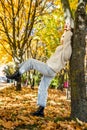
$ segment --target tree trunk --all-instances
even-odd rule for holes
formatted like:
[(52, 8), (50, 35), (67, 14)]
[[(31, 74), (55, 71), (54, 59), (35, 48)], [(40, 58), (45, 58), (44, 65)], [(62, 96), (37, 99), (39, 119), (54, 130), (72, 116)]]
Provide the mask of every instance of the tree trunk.
[(16, 91), (20, 91), (21, 89), (21, 77), (20, 77), (16, 85)]
[(85, 33), (86, 35), (85, 26), (86, 28), (85, 21), (85, 15), (86, 17), (85, 7), (84, 3), (80, 3), (78, 6), (77, 11), (76, 9), (75, 24), (74, 33), (73, 37), (72, 46), (73, 51), (70, 63), (70, 74), (71, 90), (71, 117), (73, 118), (77, 118), (83, 121), (87, 121), (87, 106), (86, 91), (85, 74), (84, 70), (84, 66), (85, 50), (85, 45), (86, 47), (85, 40)]

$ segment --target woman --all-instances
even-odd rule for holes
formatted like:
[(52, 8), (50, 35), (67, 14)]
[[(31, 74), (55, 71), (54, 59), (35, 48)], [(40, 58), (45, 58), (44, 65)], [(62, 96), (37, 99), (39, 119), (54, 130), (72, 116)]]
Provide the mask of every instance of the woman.
[(38, 94), (37, 105), (39, 106), (38, 110), (32, 113), (33, 116), (40, 116), (44, 117), (44, 108), (46, 107), (47, 99), (48, 92), (47, 91), (50, 84), (52, 80), (58, 72), (60, 72), (61, 69), (63, 69), (66, 63), (70, 58), (72, 52), (71, 43), (72, 32), (70, 26), (66, 25), (65, 24), (64, 30), (64, 34), (62, 36), (61, 41), (61, 45), (56, 48), (56, 50), (52, 56), (48, 59), (46, 63), (44, 63), (35, 59), (29, 59), (21, 64), (19, 68), (20, 69), (15, 72), (15, 73), (11, 75), (7, 75), (7, 78), (11, 79), (18, 80), (21, 75), (26, 72), (32, 69), (34, 69), (40, 72), (43, 76), (41, 79), (40, 86), (39, 84)]

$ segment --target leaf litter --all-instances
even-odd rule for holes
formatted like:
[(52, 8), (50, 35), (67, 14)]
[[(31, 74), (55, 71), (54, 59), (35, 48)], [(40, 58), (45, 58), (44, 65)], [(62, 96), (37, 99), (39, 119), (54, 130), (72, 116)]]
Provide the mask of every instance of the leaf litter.
[(70, 100), (67, 100), (66, 93), (66, 91), (62, 91), (55, 89), (49, 89), (48, 96), (48, 100), (47, 105), (45, 109), (45, 118), (32, 116), (29, 114), (37, 109), (36, 101), (37, 102), (38, 87), (36, 85), (34, 90), (31, 89), (30, 86), (26, 87), (22, 87), (22, 91), (15, 91), (15, 87), (14, 86), (10, 86), (7, 88), (2, 89), (4, 90), (0, 90), (0, 130), (45, 130), (43, 129), (48, 130), (87, 130), (87, 123), (81, 121), (77, 119), (75, 120), (71, 120), (70, 117), (70, 110), (71, 112), (70, 104)]

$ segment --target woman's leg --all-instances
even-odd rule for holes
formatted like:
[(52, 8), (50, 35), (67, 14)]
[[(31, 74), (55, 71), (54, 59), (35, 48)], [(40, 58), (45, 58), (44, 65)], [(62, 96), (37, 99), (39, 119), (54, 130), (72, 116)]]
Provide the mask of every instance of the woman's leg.
[(48, 65), (44, 63), (34, 59), (30, 59), (22, 63), (20, 67), (19, 68), (18, 72), (17, 72), (11, 76), (9, 77), (15, 79), (16, 76), (17, 78), (17, 74), (19, 76), (28, 71), (32, 69), (39, 71), (42, 75), (43, 73), (43, 76), (40, 83), (38, 91), (38, 99), (37, 104), (40, 106), (38, 111), (34, 112), (33, 115), (38, 116), (44, 116), (44, 112), (42, 111), (44, 111), (44, 107), (46, 106), (48, 91), (47, 91), (51, 81), (56, 74)]
[(45, 107), (47, 102), (48, 90), (48, 88), (53, 78), (54, 77), (43, 76), (41, 79), (41, 80), (38, 90), (38, 98), (37, 103), (40, 107), (41, 106)]
[(44, 109), (46, 105), (47, 101), (48, 92), (48, 88), (50, 84), (50, 83), (54, 76), (53, 77), (47, 76), (43, 76), (40, 83), (38, 91), (38, 96), (37, 105), (39, 105), (39, 109), (38, 107), (37, 111), (34, 112), (30, 114), (33, 116), (39, 116), (44, 117)]
[(43, 62), (39, 61), (35, 59), (30, 59), (26, 61), (21, 65), (21, 67), (19, 69), (19, 73), (22, 74), (32, 69), (39, 71), (40, 73), (46, 76), (54, 76), (55, 74), (55, 73), (48, 65)]
[(42, 76), (41, 80), (38, 90), (38, 94), (37, 105), (39, 105), (39, 106), (38, 110), (32, 113), (30, 113), (34, 116), (44, 116), (44, 109), (46, 105), (47, 101), (48, 92), (48, 88), (50, 84), (51, 81), (56, 74), (48, 65), (44, 63), (34, 59), (30, 59), (26, 61), (22, 64), (22, 65), (19, 70), (20, 74), (22, 74), (26, 72), (31, 69), (34, 69), (38, 71), (42, 74), (43, 74), (43, 78)]
[(46, 76), (54, 76), (55, 74), (55, 72), (45, 63), (34, 59), (30, 59), (24, 62), (19, 66), (19, 70), (17, 70), (14, 74), (10, 75), (7, 75), (8, 80), (9, 79), (13, 79), (18, 80), (21, 75), (26, 72), (32, 69), (39, 71), (40, 73)]

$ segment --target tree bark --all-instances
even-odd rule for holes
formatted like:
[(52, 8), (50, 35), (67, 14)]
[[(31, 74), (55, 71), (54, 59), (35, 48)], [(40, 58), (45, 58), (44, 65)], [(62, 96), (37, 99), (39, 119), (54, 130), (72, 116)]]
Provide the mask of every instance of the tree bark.
[(85, 28), (86, 28), (85, 22), (86, 18), (85, 20), (86, 14), (85, 10), (85, 5), (84, 3), (80, 3), (78, 6), (75, 15), (76, 13), (75, 20), (75, 25), (72, 44), (72, 49), (73, 51), (70, 63), (70, 72), (71, 88), (71, 117), (73, 118), (77, 118), (83, 121), (87, 121), (87, 107), (86, 90), (85, 77), (84, 66), (85, 50), (86, 45), (85, 42), (85, 36), (86, 32)]
[(22, 87), (21, 89), (21, 77), (20, 77), (16, 85), (16, 91), (21, 91)]
[(74, 27), (74, 22), (72, 13), (69, 2), (68, 0), (61, 0), (61, 2), (63, 5), (64, 13), (65, 23), (66, 23), (70, 24), (73, 29)]

